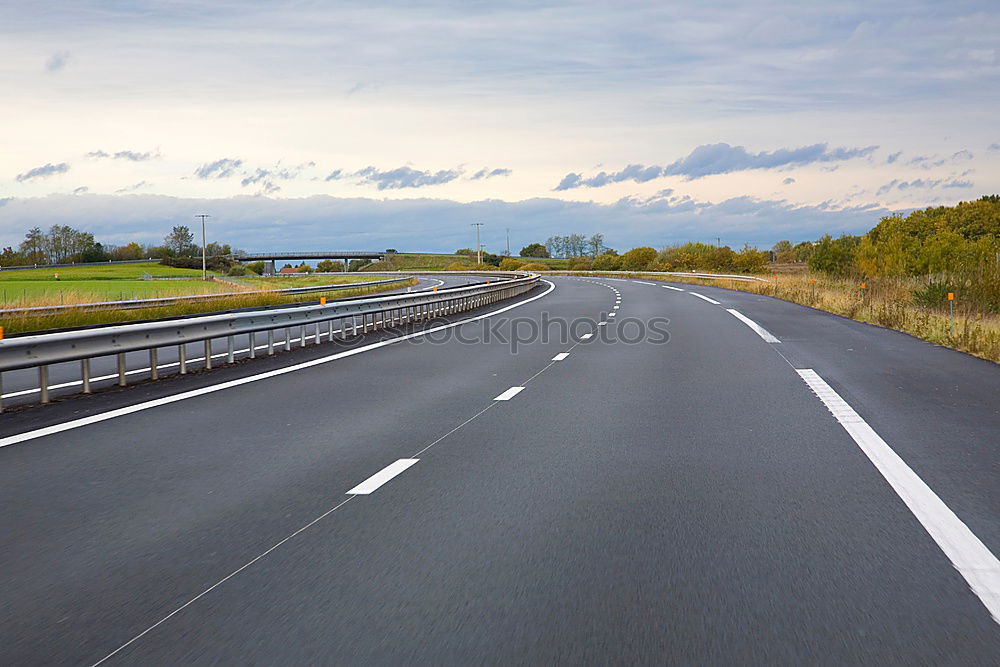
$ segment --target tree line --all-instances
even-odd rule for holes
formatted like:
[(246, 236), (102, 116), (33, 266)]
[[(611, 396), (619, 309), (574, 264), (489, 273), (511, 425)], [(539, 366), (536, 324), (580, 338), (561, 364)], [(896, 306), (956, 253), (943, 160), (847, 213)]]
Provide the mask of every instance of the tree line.
[[(193, 233), (186, 225), (174, 226), (161, 244), (141, 244), (134, 242), (122, 245), (107, 244), (96, 241), (93, 234), (65, 225), (52, 225), (46, 233), (39, 227), (31, 228), (16, 249), (12, 246), (4, 247), (0, 253), (0, 266), (26, 266), (48, 264), (64, 264), (135, 260), (144, 259), (181, 260), (185, 258), (198, 258), (200, 263), (201, 249), (195, 242)], [(212, 242), (205, 245), (207, 257), (220, 258), (233, 254), (230, 245)], [(184, 261), (173, 261), (173, 265), (183, 265)]]

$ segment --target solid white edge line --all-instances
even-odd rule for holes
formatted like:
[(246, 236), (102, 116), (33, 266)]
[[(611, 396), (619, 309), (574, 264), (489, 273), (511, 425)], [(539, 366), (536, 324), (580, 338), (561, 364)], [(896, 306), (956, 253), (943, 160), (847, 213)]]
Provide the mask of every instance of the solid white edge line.
[(550, 360), (555, 361), (561, 361), (567, 358), (569, 353), (567, 352), (562, 352), (564, 353), (559, 353)]
[(581, 339), (585, 340), (591, 338), (593, 334), (591, 333), (586, 333), (581, 336)]
[(981, 541), (847, 402), (842, 399), (812, 368), (795, 370), (853, 439), (935, 541), (986, 607), (995, 621), (1000, 624), (1000, 562)]
[(655, 286), (655, 283), (643, 282), (644, 281), (633, 280), (632, 282), (639, 284), (653, 286)]
[(494, 398), (495, 401), (507, 401), (509, 400), (525, 389), (525, 387), (521, 386), (513, 386), (503, 392), (499, 395)]
[(419, 459), (412, 458), (410, 459), (400, 459), (389, 465), (346, 492), (347, 495), (369, 495), (392, 479), (400, 474), (410, 467), (417, 463)]
[(301, 363), (173, 395), (38, 429), (0, 438), (0, 448), (62, 432), (165, 405), (309, 368), (383, 347), (490, 317), (523, 305), (544, 297), (555, 289), (555, 284), (546, 280), (541, 280), (550, 286), (543, 293), (496, 310), (463, 320), (404, 335)]
[(690, 291), (688, 293), (715, 305), (720, 305), (720, 302), (717, 301), (699, 293)]
[(728, 312), (745, 324), (760, 336), (764, 340), (769, 343), (780, 343), (781, 341), (768, 331), (746, 316), (734, 309), (727, 309)]
[(682, 292), (686, 290), (679, 288), (667, 285), (662, 285), (664, 288), (675, 291), (679, 291)]

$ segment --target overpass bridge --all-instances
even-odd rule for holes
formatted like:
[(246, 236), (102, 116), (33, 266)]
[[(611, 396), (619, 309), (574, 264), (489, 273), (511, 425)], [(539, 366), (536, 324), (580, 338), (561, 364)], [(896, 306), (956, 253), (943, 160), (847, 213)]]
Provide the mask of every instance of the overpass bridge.
[(335, 250), (331, 251), (259, 252), (247, 252), (236, 254), (232, 257), (241, 262), (265, 261), (265, 274), (275, 274), (275, 261), (302, 260), (340, 260), (344, 262), (345, 268), (350, 260), (364, 259), (373, 260), (384, 260), (387, 254), (394, 254), (395, 251), (355, 251)]

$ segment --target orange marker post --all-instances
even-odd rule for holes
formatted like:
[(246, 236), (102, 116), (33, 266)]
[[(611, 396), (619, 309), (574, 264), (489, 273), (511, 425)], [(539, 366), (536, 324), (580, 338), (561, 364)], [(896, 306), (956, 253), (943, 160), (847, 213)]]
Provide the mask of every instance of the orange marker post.
[(320, 305), (326, 305), (327, 301), (327, 297), (323, 296), (321, 296), (320, 299)]
[(950, 316), (950, 331), (953, 336), (955, 332), (954, 315), (954, 293), (950, 292), (947, 295), (949, 304)]
[(436, 292), (437, 290), (438, 292), (438, 286), (434, 285), (436, 286), (433, 286), (432, 291)]
[(3, 327), (1, 325), (0, 328), (0, 340), (2, 340), (3, 339), (4, 331)]

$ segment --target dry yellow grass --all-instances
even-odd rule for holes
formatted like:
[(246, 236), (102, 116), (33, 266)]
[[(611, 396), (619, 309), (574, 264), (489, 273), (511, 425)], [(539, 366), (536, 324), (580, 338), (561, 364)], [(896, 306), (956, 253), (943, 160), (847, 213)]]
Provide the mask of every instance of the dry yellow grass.
[(959, 301), (955, 301), (955, 325), (953, 334), (946, 300), (936, 308), (928, 308), (914, 303), (913, 292), (922, 285), (921, 280), (903, 278), (866, 281), (864, 291), (860, 281), (800, 273), (771, 275), (766, 282), (750, 282), (730, 280), (711, 280), (642, 274), (648, 279), (704, 285), (708, 284), (775, 297), (879, 326), (900, 331), (934, 343), (1000, 363), (1000, 317), (973, 311)]

